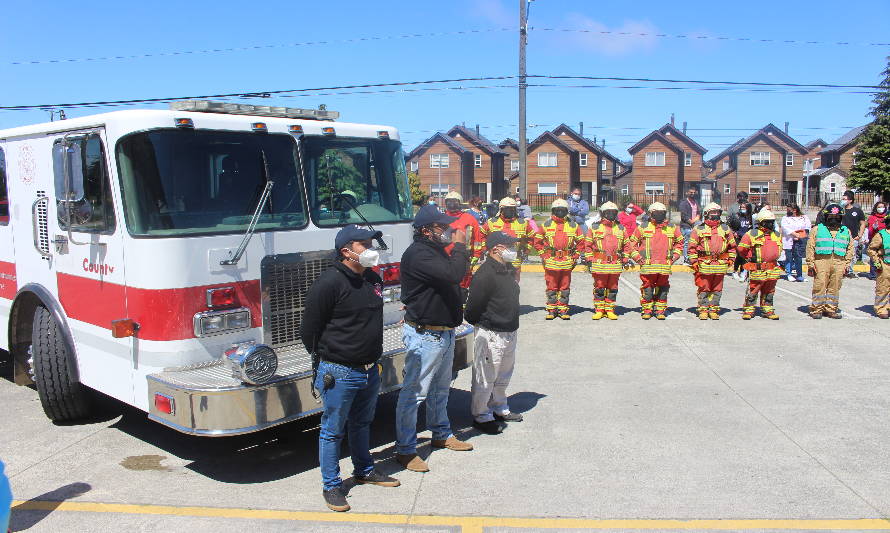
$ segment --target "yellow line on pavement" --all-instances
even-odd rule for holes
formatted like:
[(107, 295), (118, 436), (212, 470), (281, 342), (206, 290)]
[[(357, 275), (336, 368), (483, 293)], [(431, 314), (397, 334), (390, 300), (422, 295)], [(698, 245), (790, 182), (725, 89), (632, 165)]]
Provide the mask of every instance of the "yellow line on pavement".
[(705, 519), (687, 520), (665, 519), (615, 519), (525, 518), (413, 515), (316, 512), (231, 508), (195, 507), (62, 501), (13, 501), (12, 512), (31, 511), (56, 511), (169, 516), (278, 520), (314, 522), (365, 523), (409, 525), (440, 526), (459, 526), (464, 533), (477, 533), (488, 527), (559, 529), (623, 529), (630, 530), (653, 529), (688, 530), (809, 530), (890, 531), (890, 519)]

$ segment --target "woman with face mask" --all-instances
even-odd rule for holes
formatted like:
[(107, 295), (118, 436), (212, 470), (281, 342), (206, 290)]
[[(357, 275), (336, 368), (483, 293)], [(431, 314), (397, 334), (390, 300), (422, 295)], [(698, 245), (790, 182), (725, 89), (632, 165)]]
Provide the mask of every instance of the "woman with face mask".
[(788, 281), (804, 282), (806, 278), (802, 270), (802, 265), (808, 240), (809, 230), (813, 227), (808, 215), (803, 214), (797, 204), (792, 203), (787, 206), (786, 214), (781, 221), (781, 231), (786, 260), (785, 265), (785, 271)]
[[(881, 230), (886, 228), (885, 219), (888, 215), (887, 208), (887, 203), (880, 201), (874, 204), (871, 214), (868, 219), (866, 229), (868, 242), (871, 242), (876, 234)], [(876, 266), (874, 262), (872, 262), (870, 268), (869, 279), (875, 280), (877, 272)]]

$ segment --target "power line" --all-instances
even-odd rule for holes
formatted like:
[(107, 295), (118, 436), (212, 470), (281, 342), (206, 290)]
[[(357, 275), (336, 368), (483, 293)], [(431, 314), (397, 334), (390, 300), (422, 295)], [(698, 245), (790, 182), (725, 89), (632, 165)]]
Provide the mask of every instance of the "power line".
[(125, 55), (34, 60), (19, 60), (6, 63), (13, 66), (86, 62), (113, 61), (149, 58), (221, 53), (307, 46), (365, 42), (414, 38), (451, 36), (494, 32), (513, 31), (515, 28), (491, 28), (483, 29), (392, 35), (358, 37), (346, 39), (312, 41), (289, 43), (252, 45), (237, 47), (174, 51)]
[(701, 34), (697, 35), (642, 32), (624, 32), (604, 30), (577, 29), (571, 28), (545, 28), (529, 27), (533, 31), (580, 33), (640, 37), (675, 38), (679, 39), (729, 41), (763, 43), (781, 44), (859, 46), (890, 46), (890, 42), (862, 42), (840, 41), (825, 41), (763, 38), (747, 37), (715, 36)]
[(733, 81), (697, 80), (666, 79), (654, 78), (612, 77), (577, 75), (535, 75), (529, 74), (528, 77), (552, 79), (577, 79), (611, 81), (625, 81), (648, 82), (723, 85), (740, 85), (763, 86), (810, 88), (852, 88), (881, 89), (882, 87), (878, 85), (856, 85), (834, 84), (810, 84), (786, 82)]

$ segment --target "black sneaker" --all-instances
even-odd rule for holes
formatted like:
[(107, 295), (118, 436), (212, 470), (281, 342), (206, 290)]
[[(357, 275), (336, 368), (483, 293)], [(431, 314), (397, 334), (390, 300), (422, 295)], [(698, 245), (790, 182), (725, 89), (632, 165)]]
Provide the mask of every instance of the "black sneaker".
[(506, 427), (505, 423), (495, 420), (484, 422), (479, 422), (474, 420), (473, 425), (475, 428), (487, 434), (494, 435), (502, 433)]
[(346, 496), (342, 488), (343, 487), (336, 487), (329, 490), (323, 490), (323, 495), (326, 503), (329, 508), (334, 511), (341, 512), (349, 511), (350, 507), (346, 500)]
[(500, 415), (495, 412), (494, 417), (498, 420), (509, 422), (523, 422), (523, 416), (519, 413), (510, 412), (505, 415)]
[(375, 469), (372, 472), (365, 476), (354, 476), (355, 482), (358, 484), (369, 484), (386, 487), (397, 487), (400, 485), (400, 481), (394, 478), (384, 475)]

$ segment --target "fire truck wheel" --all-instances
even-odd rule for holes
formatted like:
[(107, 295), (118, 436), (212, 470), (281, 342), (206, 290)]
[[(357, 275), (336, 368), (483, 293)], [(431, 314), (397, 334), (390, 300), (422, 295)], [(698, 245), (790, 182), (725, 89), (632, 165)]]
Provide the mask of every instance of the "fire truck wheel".
[(48, 418), (55, 422), (69, 421), (85, 417), (88, 412), (88, 397), (86, 388), (72, 376), (68, 366), (75, 362), (70, 360), (72, 356), (64, 340), (58, 324), (49, 311), (44, 306), (39, 306), (35, 309), (32, 336), (32, 351), (34, 380), (42, 406)]

